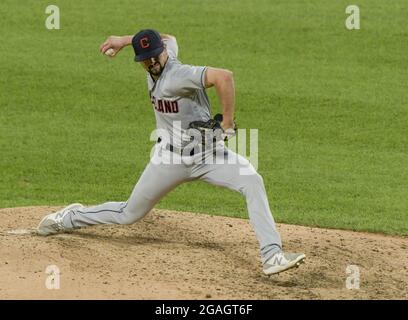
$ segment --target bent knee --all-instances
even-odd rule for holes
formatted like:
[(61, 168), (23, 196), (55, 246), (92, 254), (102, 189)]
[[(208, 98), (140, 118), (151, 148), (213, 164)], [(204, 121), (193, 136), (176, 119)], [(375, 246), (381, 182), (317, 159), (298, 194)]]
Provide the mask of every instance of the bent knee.
[(118, 216), (118, 220), (119, 224), (125, 225), (129, 225), (134, 223), (138, 221), (143, 218), (146, 214), (147, 213), (141, 212), (135, 212), (127, 210), (128, 211), (124, 211)]
[(264, 183), (263, 179), (261, 175), (257, 173), (254, 173), (254, 174), (246, 176), (245, 177), (242, 184), (241, 189), (240, 187), (242, 193), (247, 194), (253, 192), (259, 192), (260, 189), (264, 189)]
[(247, 180), (249, 181), (246, 183), (250, 186), (263, 186), (264, 184), (263, 178), (262, 177), (259, 173), (255, 172), (254, 174), (250, 175), (247, 176)]

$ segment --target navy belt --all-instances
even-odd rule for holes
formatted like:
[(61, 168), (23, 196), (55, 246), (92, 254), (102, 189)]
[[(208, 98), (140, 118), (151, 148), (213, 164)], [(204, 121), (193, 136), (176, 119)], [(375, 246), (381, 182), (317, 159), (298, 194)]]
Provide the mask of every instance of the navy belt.
[[(167, 143), (165, 147), (165, 149), (178, 154), (180, 155), (184, 155), (183, 154), (184, 149), (182, 149), (175, 147), (171, 144)], [(195, 154), (195, 151), (193, 147), (190, 151), (189, 155), (192, 156)], [(159, 143), (161, 142), (161, 138), (160, 137), (157, 139), (157, 143)]]

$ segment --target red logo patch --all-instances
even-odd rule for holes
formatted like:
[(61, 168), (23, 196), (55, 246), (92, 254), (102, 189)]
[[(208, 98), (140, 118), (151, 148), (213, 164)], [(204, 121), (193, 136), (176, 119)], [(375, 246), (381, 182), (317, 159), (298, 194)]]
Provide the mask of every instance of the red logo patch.
[(140, 41), (140, 46), (143, 48), (148, 48), (150, 45), (151, 44), (147, 41), (149, 40), (148, 37), (143, 37), (145, 38), (141, 38)]

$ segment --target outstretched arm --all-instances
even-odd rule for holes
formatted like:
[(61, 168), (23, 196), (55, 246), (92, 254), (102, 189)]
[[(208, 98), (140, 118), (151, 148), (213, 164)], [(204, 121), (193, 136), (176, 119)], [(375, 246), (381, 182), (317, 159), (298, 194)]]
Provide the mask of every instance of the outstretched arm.
[(235, 92), (233, 74), (231, 71), (223, 69), (214, 68), (208, 67), (205, 73), (205, 84), (206, 88), (214, 86), (217, 92), (222, 107), (223, 119), (222, 126), (224, 130), (230, 128), (234, 128), (234, 122), (235, 96)]

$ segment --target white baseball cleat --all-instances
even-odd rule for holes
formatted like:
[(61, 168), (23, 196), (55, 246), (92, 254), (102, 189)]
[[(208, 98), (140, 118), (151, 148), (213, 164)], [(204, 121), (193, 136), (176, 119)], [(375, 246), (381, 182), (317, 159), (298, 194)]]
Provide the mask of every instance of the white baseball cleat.
[(49, 214), (44, 217), (39, 224), (37, 228), (37, 234), (43, 236), (48, 236), (46, 235), (55, 234), (67, 230), (67, 228), (63, 226), (63, 219), (67, 213), (71, 210), (80, 208), (84, 207), (83, 205), (78, 203), (74, 203), (54, 213)]
[(283, 271), (288, 270), (294, 267), (298, 267), (302, 262), (303, 264), (306, 257), (305, 254), (295, 253), (284, 253), (283, 251), (279, 251), (270, 258), (263, 266), (263, 272), (267, 275), (277, 274)]

